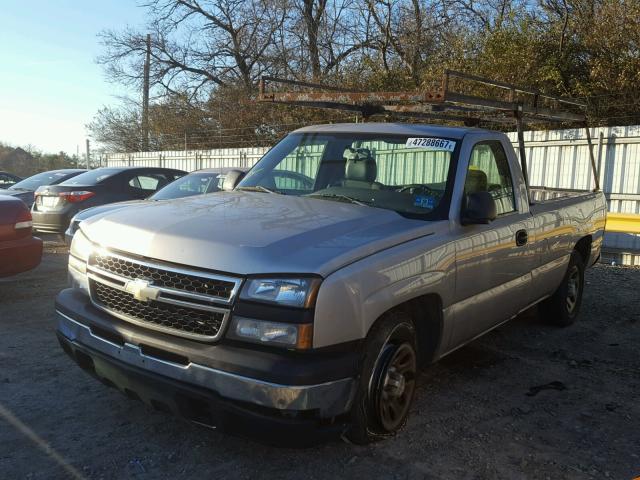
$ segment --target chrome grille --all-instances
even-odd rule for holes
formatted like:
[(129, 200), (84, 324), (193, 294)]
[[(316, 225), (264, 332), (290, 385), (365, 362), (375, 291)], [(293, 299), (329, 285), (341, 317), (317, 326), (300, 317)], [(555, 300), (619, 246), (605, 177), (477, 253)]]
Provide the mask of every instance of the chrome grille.
[(158, 301), (143, 302), (134, 299), (133, 295), (99, 282), (92, 281), (92, 288), (96, 302), (100, 305), (112, 312), (119, 313), (129, 318), (150, 324), (191, 334), (209, 337), (215, 337), (221, 327), (225, 317), (225, 313), (208, 311), (174, 305)]
[(237, 278), (169, 266), (158, 262), (135, 259), (106, 251), (101, 251), (91, 254), (88, 264), (88, 272), (92, 302), (98, 307), (121, 319), (150, 328), (185, 337), (208, 341), (216, 340), (222, 333), (230, 312), (230, 308), (242, 280)]
[(124, 258), (124, 257), (98, 253), (93, 256), (92, 264), (101, 270), (129, 279), (146, 279), (152, 281), (153, 285), (202, 294), (226, 300), (230, 299), (234, 291), (235, 282), (192, 274), (188, 274), (169, 267), (160, 267)]

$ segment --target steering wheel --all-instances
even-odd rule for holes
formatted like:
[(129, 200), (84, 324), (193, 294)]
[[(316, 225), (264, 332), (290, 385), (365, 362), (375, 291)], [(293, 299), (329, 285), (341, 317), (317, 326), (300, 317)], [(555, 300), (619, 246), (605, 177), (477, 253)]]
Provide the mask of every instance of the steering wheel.
[(438, 191), (431, 188), (423, 184), (409, 184), (411, 185), (406, 185), (396, 190), (400, 193), (407, 192), (412, 194), (421, 193), (429, 195), (435, 197), (439, 198), (442, 194)]

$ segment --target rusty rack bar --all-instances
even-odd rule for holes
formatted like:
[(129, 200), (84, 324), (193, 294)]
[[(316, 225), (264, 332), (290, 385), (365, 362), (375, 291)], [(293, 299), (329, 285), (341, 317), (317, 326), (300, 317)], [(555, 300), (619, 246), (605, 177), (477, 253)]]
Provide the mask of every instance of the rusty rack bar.
[[(273, 77), (261, 77), (257, 102), (296, 105), (313, 108), (333, 109), (360, 113), (364, 119), (377, 115), (404, 117), (460, 122), (470, 126), (476, 126), (483, 122), (515, 123), (518, 131), (519, 154), (525, 179), (528, 183), (523, 131), (525, 122), (548, 123), (578, 123), (586, 128), (595, 182), (595, 189), (600, 190), (594, 162), (593, 147), (585, 113), (586, 103), (570, 98), (546, 95), (538, 91), (524, 88), (518, 86), (452, 70), (445, 70), (439, 89), (429, 91), (405, 91), (369, 92), (355, 91), (339, 87)], [(507, 92), (507, 99), (482, 97), (451, 89), (453, 79)], [(268, 84), (277, 84), (292, 87), (304, 87), (307, 91), (294, 91), (268, 90)], [(560, 110), (557, 105), (577, 111)]]
[[(445, 70), (440, 88), (435, 90), (409, 92), (405, 91), (367, 92), (354, 91), (339, 87), (272, 77), (262, 77), (259, 87), (258, 102), (292, 104), (310, 107), (334, 109), (359, 112), (365, 118), (375, 115), (416, 116), (424, 115), (426, 119), (441, 116), (446, 120), (455, 120), (470, 123), (481, 121), (510, 121), (514, 123), (518, 117), (528, 121), (551, 122), (585, 122), (586, 118), (584, 114), (559, 110), (542, 105), (546, 102), (585, 109), (587, 104), (574, 99), (545, 95), (537, 91), (451, 70)], [(453, 78), (475, 84), (479, 84), (508, 91), (509, 99), (492, 99), (467, 94), (450, 89)], [(305, 87), (315, 91), (268, 91), (267, 84), (277, 84), (289, 86)], [(450, 111), (458, 114), (452, 118)], [(521, 100), (516, 99), (517, 95), (525, 98)]]

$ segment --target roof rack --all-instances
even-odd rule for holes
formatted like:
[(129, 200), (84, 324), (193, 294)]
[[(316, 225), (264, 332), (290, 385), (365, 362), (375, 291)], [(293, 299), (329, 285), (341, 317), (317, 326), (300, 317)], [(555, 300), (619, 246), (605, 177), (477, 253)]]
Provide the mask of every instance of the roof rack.
[[(262, 77), (259, 86), (258, 102), (295, 105), (313, 108), (332, 109), (359, 113), (365, 120), (375, 115), (418, 118), (422, 119), (461, 122), (468, 126), (477, 126), (483, 122), (515, 123), (517, 127), (520, 159), (525, 180), (528, 186), (528, 175), (525, 152), (523, 131), (525, 122), (545, 123), (578, 123), (585, 128), (595, 180), (595, 189), (599, 191), (599, 181), (597, 177), (592, 143), (585, 113), (587, 103), (571, 98), (547, 95), (535, 90), (523, 88), (518, 86), (452, 70), (445, 70), (439, 89), (420, 91), (363, 92), (327, 85), (267, 76)], [(284, 91), (280, 88), (268, 90), (268, 85), (275, 85), (299, 88), (293, 91)], [(470, 88), (487, 91), (487, 97), (467, 93)]]
[[(439, 89), (427, 91), (359, 92), (338, 87), (266, 76), (260, 80), (258, 102), (266, 102), (301, 105), (309, 107), (335, 109), (360, 113), (365, 119), (374, 115), (387, 115), (419, 117), (476, 123), (484, 120), (488, 121), (513, 122), (519, 117), (526, 121), (551, 122), (583, 122), (587, 119), (583, 112), (575, 112), (560, 110), (557, 106), (582, 110), (586, 108), (587, 103), (569, 98), (546, 95), (534, 90), (527, 89), (513, 85), (451, 70), (445, 70)], [(459, 80), (458, 84), (466, 83), (477, 88), (481, 86), (507, 93), (505, 98), (486, 98), (451, 89), (454, 79)], [(296, 87), (305, 87), (314, 91), (267, 91), (268, 84), (277, 84)]]

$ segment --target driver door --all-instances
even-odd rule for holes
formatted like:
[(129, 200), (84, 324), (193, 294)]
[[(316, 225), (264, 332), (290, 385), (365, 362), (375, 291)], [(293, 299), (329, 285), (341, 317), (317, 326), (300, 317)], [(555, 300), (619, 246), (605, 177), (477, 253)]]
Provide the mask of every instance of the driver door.
[(532, 271), (535, 261), (534, 241), (532, 237), (534, 228), (533, 220), (526, 205), (515, 195), (514, 180), (505, 151), (500, 141), (481, 141), (472, 147), (464, 188), (464, 194), (482, 191), (490, 192), (496, 203), (498, 217), (488, 224), (460, 225), (456, 233), (456, 282), (454, 312), (455, 324), (452, 340), (452, 346), (460, 345), (511, 317), (528, 305)]

